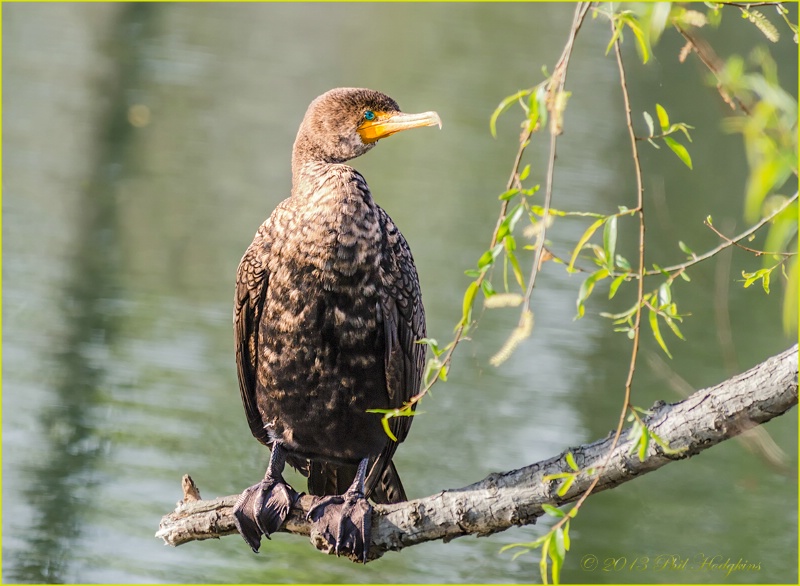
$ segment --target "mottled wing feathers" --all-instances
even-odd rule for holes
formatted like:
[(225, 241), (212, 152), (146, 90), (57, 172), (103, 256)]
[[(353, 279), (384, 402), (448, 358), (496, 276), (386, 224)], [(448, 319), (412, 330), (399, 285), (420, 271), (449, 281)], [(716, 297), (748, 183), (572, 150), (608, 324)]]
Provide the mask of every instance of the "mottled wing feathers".
[[(381, 312), (383, 321), (385, 345), (385, 367), (388, 401), (389, 407), (400, 408), (419, 391), (424, 369), (425, 347), (416, 342), (426, 336), (425, 321), (418, 276), (410, 249), (405, 239), (385, 212), (378, 207), (385, 240), (383, 260), (381, 267), (383, 286), (381, 293)], [(412, 422), (412, 417), (395, 417), (390, 420), (390, 429), (399, 442), (389, 441), (371, 469), (366, 482), (367, 495), (374, 491), (376, 501), (395, 502), (406, 499), (402, 485), (391, 461), (398, 443), (403, 441), (407, 435)]]
[(245, 409), (248, 423), (252, 433), (261, 442), (267, 445), (268, 437), (257, 405), (256, 390), (257, 386), (258, 332), (264, 300), (268, 286), (269, 276), (267, 269), (267, 262), (271, 243), (267, 235), (269, 219), (259, 229), (252, 243), (245, 253), (238, 267), (234, 305), (234, 327), (236, 358), (241, 398)]

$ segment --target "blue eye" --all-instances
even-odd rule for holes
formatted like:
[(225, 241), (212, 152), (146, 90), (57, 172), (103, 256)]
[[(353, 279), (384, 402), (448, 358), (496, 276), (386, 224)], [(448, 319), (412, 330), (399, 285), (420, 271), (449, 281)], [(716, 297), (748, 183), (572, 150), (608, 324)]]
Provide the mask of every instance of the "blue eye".
[(375, 115), (373, 111), (367, 110), (364, 115), (364, 118), (369, 121), (373, 120), (375, 117)]

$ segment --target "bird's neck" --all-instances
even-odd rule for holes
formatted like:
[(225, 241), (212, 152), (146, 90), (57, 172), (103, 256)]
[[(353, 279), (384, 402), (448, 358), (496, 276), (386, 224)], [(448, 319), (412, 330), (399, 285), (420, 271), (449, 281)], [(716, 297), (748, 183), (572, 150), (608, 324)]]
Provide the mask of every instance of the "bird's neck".
[(317, 160), (306, 160), (299, 164), (293, 164), (292, 197), (314, 207), (324, 207), (337, 206), (345, 201), (356, 199), (370, 206), (374, 204), (368, 187), (363, 177), (352, 167), (348, 165)]

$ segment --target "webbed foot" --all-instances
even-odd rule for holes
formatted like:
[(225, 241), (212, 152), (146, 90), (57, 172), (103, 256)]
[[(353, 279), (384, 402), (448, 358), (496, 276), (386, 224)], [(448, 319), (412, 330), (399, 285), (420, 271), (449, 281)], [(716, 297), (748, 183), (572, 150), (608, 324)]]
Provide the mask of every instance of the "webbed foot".
[(270, 534), (278, 530), (288, 515), (291, 508), (300, 495), (282, 479), (275, 480), (268, 476), (261, 482), (246, 489), (240, 496), (233, 510), (235, 524), (239, 532), (254, 552), (258, 552), (262, 534), (269, 538)]
[(364, 483), (369, 459), (365, 458), (360, 462), (353, 483), (343, 495), (334, 495), (315, 498), (306, 517), (312, 522), (311, 537), (316, 547), (327, 553), (344, 554), (352, 560), (366, 563), (371, 540), (371, 531), (372, 507), (365, 498)]
[(275, 442), (271, 447), (270, 459), (264, 479), (259, 483), (248, 488), (241, 494), (233, 510), (235, 524), (239, 532), (254, 552), (258, 552), (262, 534), (269, 538), (270, 534), (278, 530), (288, 515), (291, 508), (300, 496), (293, 488), (286, 483), (282, 476), (287, 453), (279, 442)]

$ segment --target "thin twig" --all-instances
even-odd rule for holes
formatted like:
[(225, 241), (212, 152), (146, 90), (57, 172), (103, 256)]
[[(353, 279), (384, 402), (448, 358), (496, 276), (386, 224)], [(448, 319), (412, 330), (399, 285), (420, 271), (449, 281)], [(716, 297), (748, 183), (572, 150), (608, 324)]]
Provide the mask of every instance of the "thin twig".
[[(684, 38), (691, 47), (700, 60), (712, 73), (718, 81), (717, 89), (723, 100), (733, 108), (734, 104), (731, 102), (731, 98), (722, 86), (719, 73), (722, 66), (719, 59), (711, 47), (704, 41), (693, 36), (676, 22), (672, 22), (676, 29)], [(743, 103), (739, 96), (733, 95), (732, 97), (741, 110), (748, 115), (752, 114), (749, 107)]]
[[(450, 365), (455, 349), (462, 340), (467, 329), (467, 324), (461, 323), (457, 328), (453, 339), (438, 368), (421, 391), (411, 398), (407, 406), (415, 405), (426, 395)], [(591, 3), (582, 3), (577, 6), (569, 39), (554, 71), (553, 80), (558, 73), (562, 74), (558, 88), (563, 91), (563, 85), (566, 73), (566, 69), (575, 39)], [(528, 128), (521, 137), (519, 146), (506, 187), (508, 191), (519, 181), (519, 168), (524, 153), (528, 145), (533, 129)], [(493, 248), (497, 243), (498, 230), (506, 216), (509, 203), (507, 199), (502, 203), (500, 214), (492, 238), (489, 249)], [(544, 232), (537, 248), (533, 274), (528, 291), (532, 290), (538, 266), (538, 260), (541, 256), (541, 249), (544, 242)], [(552, 171), (548, 170), (548, 193), (545, 204), (545, 219), (548, 215), (550, 199), (549, 195), (552, 182)], [(485, 271), (476, 279), (479, 287), (485, 277)], [(553, 141), (551, 136), (552, 163), (555, 159)], [(526, 297), (526, 312), (530, 299), (530, 292)]]
[(680, 270), (684, 270), (690, 267), (714, 256), (721, 251), (738, 243), (756, 232), (765, 225), (770, 222), (793, 203), (798, 200), (798, 191), (792, 197), (787, 200), (771, 214), (763, 218), (757, 223), (734, 238), (728, 239), (716, 247), (701, 255), (694, 256), (691, 261), (666, 267), (660, 270), (652, 270), (644, 272), (645, 276), (649, 276), (663, 274), (662, 271), (671, 272)]
[(750, 8), (757, 7), (780, 6), (783, 2), (773, 2), (769, 1), (755, 2), (744, 2), (722, 1), (718, 1), (717, 4), (723, 4), (721, 5), (731, 6), (748, 9)]
[[(633, 379), (639, 350), (641, 317), (644, 294), (645, 254), (645, 221), (643, 195), (644, 191), (636, 138), (633, 128), (633, 123), (624, 67), (621, 53), (619, 37), (615, 42), (615, 50), (624, 102), (627, 126), (631, 145), (637, 184), (637, 206), (636, 211), (639, 217), (639, 255), (638, 278), (638, 300), (633, 329), (634, 334), (629, 369), (625, 385), (625, 391), (623, 403), (618, 422), (611, 445), (605, 458), (598, 468), (602, 469), (607, 465), (618, 443), (624, 427), (626, 414), (629, 410)], [(577, 501), (573, 509), (579, 509), (595, 488), (600, 478), (596, 477)], [(554, 530), (566, 523), (571, 516), (565, 516), (551, 529)], [(612, 19), (611, 24), (613, 34), (615, 25)]]
[(743, 250), (753, 253), (757, 256), (768, 255), (774, 255), (778, 256), (789, 257), (799, 254), (795, 252), (768, 252), (751, 248), (743, 245), (738, 242), (731, 239), (715, 228), (712, 224), (705, 220), (704, 224), (725, 241), (732, 245), (734, 245)]
[[(546, 218), (548, 217), (551, 203), (556, 155), (557, 138), (561, 130), (557, 127), (559, 115), (551, 110), (550, 150), (546, 180), (546, 185), (541, 226), (541, 232), (538, 236), (538, 240), (526, 293), (524, 297), (520, 319), (520, 326), (530, 309), (530, 303), (535, 282), (538, 274), (545, 241), (547, 226)], [(575, 11), (571, 33), (563, 52), (555, 68), (549, 90), (548, 103), (555, 106), (556, 96), (564, 91), (567, 71), (575, 40), (592, 3), (587, 2), (578, 4)]]

